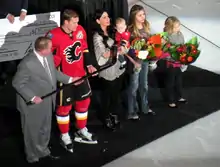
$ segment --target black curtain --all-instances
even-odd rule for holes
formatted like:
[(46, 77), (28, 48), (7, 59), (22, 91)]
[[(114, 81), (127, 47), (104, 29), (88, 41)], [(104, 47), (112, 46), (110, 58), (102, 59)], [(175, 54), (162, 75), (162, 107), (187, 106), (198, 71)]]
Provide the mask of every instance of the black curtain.
[[(92, 16), (93, 16), (96, 9), (103, 9), (107, 10), (111, 18), (112, 23), (114, 23), (116, 18), (118, 17), (122, 17), (128, 20), (128, 1), (126, 0), (29, 0), (29, 4), (28, 13), (30, 14), (34, 14), (50, 12), (57, 11), (62, 11), (67, 8), (71, 8), (77, 11), (80, 15), (80, 24), (84, 27), (87, 32), (88, 38), (88, 44), (92, 43), (92, 24), (94, 20), (93, 20)], [(92, 50), (91, 46), (89, 49)]]
[[(109, 14), (111, 18), (112, 23), (114, 24), (116, 18), (118, 17), (122, 17), (128, 20), (128, 1), (126, 0), (28, 0), (28, 14), (35, 14), (51, 12), (58, 11), (62, 11), (67, 8), (71, 8), (77, 11), (80, 15), (80, 24), (84, 27), (87, 32), (88, 37), (88, 41), (90, 48), (91, 52), (93, 48), (92, 48), (90, 44), (92, 43), (92, 24), (94, 21), (92, 17), (93, 16), (96, 9), (105, 9)], [(2, 4), (10, 4), (8, 3), (4, 3), (8, 1), (9, 0), (0, 0), (0, 16), (1, 14), (1, 10), (3, 13), (3, 8), (4, 6), (4, 11), (11, 11), (9, 10), (14, 7), (12, 6), (17, 4), (16, 3), (12, 3), (12, 5), (6, 6)], [(22, 1), (20, 0), (13, 0), (16, 1)]]
[[(96, 9), (101, 9), (99, 8), (106, 9), (111, 16), (113, 23), (117, 17), (122, 17), (126, 19), (127, 21), (128, 17), (128, 4), (127, 0), (29, 0), (29, 4), (28, 11), (29, 14), (34, 14), (50, 12), (57, 11), (61, 11), (66, 8), (70, 8), (74, 9), (80, 13), (82, 19), (80, 23), (84, 26), (85, 26), (85, 28), (90, 25), (91, 21), (91, 17)], [(89, 28), (90, 27), (86, 28), (89, 29)]]
[[(57, 11), (61, 11), (61, 14), (64, 9), (68, 8), (76, 10), (79, 13), (80, 17), (80, 22), (79, 22), (85, 29), (87, 33), (88, 39), (88, 43), (90, 52), (94, 58), (95, 59), (93, 52), (92, 35), (92, 24), (94, 21), (92, 16), (93, 16), (96, 9), (105, 9), (109, 14), (111, 18), (112, 23), (114, 24), (116, 18), (118, 17), (122, 17), (126, 19), (127, 21), (128, 17), (128, 4), (127, 0), (29, 0), (28, 5), (28, 14), (35, 14), (51, 12)], [(13, 7), (11, 5), (7, 6), (3, 5), (7, 0), (0, 0), (0, 17), (2, 12), (6, 11), (11, 11), (9, 10)], [(12, 5), (16, 5), (16, 3), (11, 3)], [(19, 0), (15, 0), (12, 2), (16, 1), (17, 2)], [(2, 8), (4, 8), (4, 11), (3, 10)]]

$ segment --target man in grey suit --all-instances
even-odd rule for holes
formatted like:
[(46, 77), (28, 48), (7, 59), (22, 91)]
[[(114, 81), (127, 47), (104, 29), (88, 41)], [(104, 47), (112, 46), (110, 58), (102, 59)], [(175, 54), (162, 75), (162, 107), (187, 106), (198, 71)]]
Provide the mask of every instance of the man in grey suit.
[[(52, 159), (56, 159), (57, 157), (52, 156), (48, 148), (48, 144), (50, 139), (51, 125), (52, 112), (55, 108), (55, 100), (56, 96), (55, 94), (45, 99), (41, 99), (40, 97), (57, 89), (56, 88), (57, 80), (65, 84), (71, 83), (73, 80), (72, 78), (56, 70), (55, 65), (54, 67), (53, 57), (51, 52), (52, 44), (51, 40), (47, 37), (39, 37), (35, 42), (35, 48), (33, 52), (26, 56), (24, 58), (20, 63), (17, 71), (13, 79), (12, 84), (17, 92), (17, 109), (20, 111), (21, 117), (22, 130), (24, 135), (24, 140), (26, 156), (28, 163), (38, 162), (40, 158), (47, 157)], [(31, 101), (33, 104), (27, 106), (27, 103)]]

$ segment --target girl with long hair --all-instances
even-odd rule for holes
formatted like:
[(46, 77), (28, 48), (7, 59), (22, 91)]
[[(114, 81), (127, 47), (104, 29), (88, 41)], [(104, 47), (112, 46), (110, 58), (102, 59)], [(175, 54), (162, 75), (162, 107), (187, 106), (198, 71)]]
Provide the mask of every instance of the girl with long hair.
[[(131, 75), (130, 80), (130, 85), (128, 91), (128, 119), (135, 119), (135, 120), (139, 119), (139, 115), (137, 113), (139, 107), (139, 111), (143, 113), (148, 114), (155, 115), (155, 112), (152, 111), (149, 106), (148, 101), (148, 68), (149, 62), (140, 60), (134, 56), (133, 57), (136, 62), (136, 66), (134, 69), (141, 69), (139, 70), (134, 70)], [(129, 24), (128, 29), (131, 34), (131, 42), (134, 38), (141, 37), (139, 38), (144, 38), (146, 39), (150, 37), (150, 24), (146, 19), (146, 14), (144, 9), (143, 6), (137, 5), (133, 5), (130, 11), (130, 13)], [(140, 97), (138, 102), (137, 100), (137, 93), (139, 93)], [(139, 66), (138, 68), (137, 66), (138, 64)], [(139, 101), (139, 106), (138, 104)]]

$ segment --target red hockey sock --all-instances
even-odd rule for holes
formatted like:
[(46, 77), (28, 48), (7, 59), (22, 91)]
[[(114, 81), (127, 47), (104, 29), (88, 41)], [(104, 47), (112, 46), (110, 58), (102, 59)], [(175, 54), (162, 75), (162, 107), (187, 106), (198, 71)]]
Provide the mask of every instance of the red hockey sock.
[(69, 113), (72, 108), (72, 105), (68, 105), (70, 106), (58, 106), (56, 113), (56, 117), (58, 125), (59, 131), (60, 129), (61, 134), (64, 134), (69, 132), (69, 124), (70, 122)]
[(87, 123), (88, 112), (88, 108), (90, 104), (90, 98), (88, 98), (86, 99), (81, 101), (77, 101), (75, 104), (75, 111), (76, 123), (76, 127), (79, 129), (84, 129), (82, 128), (86, 127)]

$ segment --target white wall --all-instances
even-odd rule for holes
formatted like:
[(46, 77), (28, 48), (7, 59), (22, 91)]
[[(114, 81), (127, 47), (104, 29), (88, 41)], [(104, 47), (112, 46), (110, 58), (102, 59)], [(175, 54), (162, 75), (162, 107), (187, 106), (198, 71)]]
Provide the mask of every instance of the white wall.
[(184, 25), (188, 27), (192, 30), (207, 38), (220, 47), (220, 34), (219, 36), (217, 32), (220, 30), (220, 1), (218, 0), (193, 0), (195, 1), (187, 0), (140, 0), (151, 6), (164, 13), (168, 15), (174, 15), (178, 17)]
[(128, 0), (128, 4), (129, 6), (134, 4), (140, 0)]
[[(160, 32), (162, 31), (165, 19), (167, 15), (174, 15), (178, 17), (184, 25), (196, 32), (200, 34), (215, 44), (220, 46), (220, 36), (217, 30), (220, 30), (220, 18), (219, 20), (220, 12), (220, 4), (217, 8), (213, 0), (210, 0), (209, 6), (207, 2), (202, 5), (201, 4), (199, 9), (197, 4), (196, 12), (195, 9), (195, 3), (189, 1), (191, 0), (184, 0), (183, 4), (181, 0), (142, 0), (146, 3), (160, 11), (166, 15), (163, 14), (145, 5), (141, 1), (135, 2), (145, 7), (148, 14), (147, 17), (151, 24), (153, 31)], [(192, 65), (220, 74), (220, 66), (218, 60), (220, 63), (220, 49), (214, 45), (202, 38), (198, 37), (200, 41), (200, 48), (202, 51), (200, 56), (196, 62)], [(192, 37), (197, 35), (183, 27), (181, 29), (185, 36), (186, 40), (190, 39)], [(214, 6), (212, 9), (210, 4)], [(184, 8), (186, 8), (185, 11), (184, 13)], [(186, 7), (185, 3), (188, 5)], [(205, 2), (205, 0), (201, 1)], [(207, 13), (206, 15), (203, 13)], [(197, 2), (199, 1), (194, 1)], [(218, 14), (218, 19), (217, 17)]]

